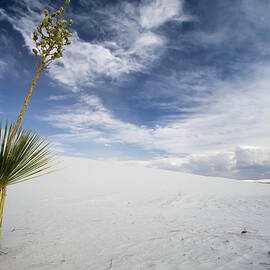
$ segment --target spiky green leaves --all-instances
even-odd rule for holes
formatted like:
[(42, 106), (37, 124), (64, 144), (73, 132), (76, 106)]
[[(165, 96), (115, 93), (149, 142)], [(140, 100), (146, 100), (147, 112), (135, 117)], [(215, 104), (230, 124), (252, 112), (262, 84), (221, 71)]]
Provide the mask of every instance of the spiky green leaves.
[(35, 55), (40, 55), (42, 59), (45, 68), (47, 68), (50, 63), (54, 60), (63, 56), (64, 46), (70, 45), (71, 41), (68, 39), (73, 35), (69, 32), (68, 28), (72, 25), (73, 21), (72, 20), (66, 21), (68, 20), (63, 19), (67, 6), (70, 2), (69, 0), (66, 0), (66, 4), (65, 7), (61, 7), (56, 11), (50, 14), (49, 14), (48, 10), (44, 9), (44, 18), (42, 22), (36, 27), (37, 31), (34, 31), (33, 36), (33, 40), (37, 48), (32, 50)]
[(8, 143), (11, 138), (12, 131), (13, 129), (13, 125), (8, 125), (8, 122), (2, 129), (2, 125), (0, 121), (0, 188), (9, 185), (24, 181), (49, 173), (51, 168), (54, 164), (54, 157), (52, 154), (46, 141), (41, 138), (36, 134), (29, 130), (19, 128), (10, 146), (11, 147), (7, 147)]

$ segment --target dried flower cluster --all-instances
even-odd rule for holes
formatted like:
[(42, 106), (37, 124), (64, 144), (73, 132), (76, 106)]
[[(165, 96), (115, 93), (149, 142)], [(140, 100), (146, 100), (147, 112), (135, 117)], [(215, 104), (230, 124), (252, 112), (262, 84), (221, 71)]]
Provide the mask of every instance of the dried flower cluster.
[(52, 61), (63, 56), (64, 46), (72, 44), (69, 39), (72, 35), (68, 29), (72, 24), (72, 20), (68, 21), (64, 19), (64, 15), (67, 7), (71, 0), (66, 0), (65, 7), (61, 7), (56, 11), (50, 14), (49, 14), (48, 10), (44, 10), (44, 18), (42, 22), (37, 26), (36, 31), (33, 32), (33, 39), (35, 43), (36, 48), (32, 50), (36, 57), (35, 60), (37, 68), (40, 66), (38, 60), (38, 54), (41, 58), (42, 69), (47, 69)]

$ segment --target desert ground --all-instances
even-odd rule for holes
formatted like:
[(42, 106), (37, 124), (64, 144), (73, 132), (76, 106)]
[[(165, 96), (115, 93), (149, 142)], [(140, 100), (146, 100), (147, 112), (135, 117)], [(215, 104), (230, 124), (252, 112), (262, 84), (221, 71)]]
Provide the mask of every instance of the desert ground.
[(251, 269), (262, 270), (270, 269), (270, 185), (261, 183), (200, 176), (145, 167), (138, 164), (113, 160), (99, 161), (77, 158), (63, 158), (60, 171), (38, 179), (8, 187), (7, 198), (4, 213), (0, 266), (1, 270), (144, 270), (247, 270)]

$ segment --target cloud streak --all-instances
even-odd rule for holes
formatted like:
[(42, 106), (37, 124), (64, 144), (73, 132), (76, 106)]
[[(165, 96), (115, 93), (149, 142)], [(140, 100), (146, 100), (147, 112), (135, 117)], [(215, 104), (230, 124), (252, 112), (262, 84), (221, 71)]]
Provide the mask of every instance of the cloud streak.
[[(270, 144), (269, 139), (270, 129), (268, 123), (270, 115), (269, 102), (269, 70), (256, 67), (254, 75), (245, 81), (235, 81), (231, 83), (225, 83), (217, 80), (215, 87), (220, 87), (212, 96), (212, 101), (202, 105), (187, 118), (181, 119), (176, 117), (165, 119), (154, 127), (140, 126), (117, 119), (112, 112), (105, 108), (98, 96), (82, 94), (79, 98), (77, 104), (70, 107), (66, 107), (50, 112), (42, 119), (64, 131), (57, 136), (68, 140), (80, 140), (85, 141), (89, 139), (99, 144), (133, 144), (145, 150), (162, 151), (174, 156), (186, 154), (186, 158), (164, 159), (154, 162), (155, 166), (171, 169), (182, 170), (199, 174), (237, 178), (239, 179), (248, 178), (248, 173), (254, 178), (270, 176), (265, 170), (268, 166)], [(255, 170), (253, 174), (251, 168)]]
[(150, 29), (155, 28), (160, 26), (166, 22), (172, 20), (183, 20), (187, 17), (184, 14), (183, 10), (182, 1), (176, 0), (158, 0), (154, 1), (149, 1), (140, 5), (140, 23), (142, 27), (146, 29)]
[[(49, 73), (51, 77), (64, 84), (76, 92), (82, 87), (93, 86), (97, 82), (107, 77), (113, 80), (121, 80), (122, 76), (129, 74), (140, 72), (146, 72), (161, 56), (166, 44), (166, 37), (151, 30), (170, 20), (179, 20), (183, 14), (182, 5), (178, 0), (170, 0), (169, 3), (160, 0), (143, 4), (139, 7), (131, 4), (119, 4), (117, 7), (118, 13), (112, 13), (111, 10), (105, 10), (104, 16), (107, 17), (109, 28), (112, 25), (117, 28), (117, 33), (113, 40), (93, 41), (86, 41), (82, 39), (74, 29), (73, 32), (72, 45), (65, 49), (65, 57), (58, 60), (58, 62), (53, 64)], [(16, 6), (17, 18), (6, 15), (0, 16), (9, 21), (17, 31), (21, 33), (30, 52), (34, 45), (32, 39), (32, 32), (36, 25), (42, 18), (41, 14), (36, 12), (33, 8), (40, 11), (44, 8), (44, 4), (40, 1), (23, 1), (28, 10), (25, 13)], [(82, 25), (87, 25), (89, 18), (83, 17)], [(125, 12), (121, 16), (121, 10)], [(123, 37), (129, 37), (129, 39)]]
[[(74, 127), (91, 127), (96, 127), (105, 140), (109, 142), (136, 143), (148, 149), (157, 149), (176, 154), (183, 153), (211, 151), (230, 149), (237, 145), (249, 145), (259, 147), (270, 147), (268, 140), (268, 136), (270, 129), (267, 124), (267, 120), (270, 115), (270, 110), (268, 106), (270, 101), (266, 94), (269, 92), (267, 73), (258, 77), (256, 82), (248, 82), (247, 85), (237, 82), (232, 85), (220, 84), (221, 89), (218, 96), (212, 96), (213, 100), (211, 104), (207, 104), (207, 106), (201, 106), (199, 110), (186, 119), (177, 121), (176, 117), (162, 123), (158, 124), (153, 128), (141, 127), (134, 124), (124, 122), (116, 119), (110, 111), (103, 106), (101, 101), (95, 96), (82, 95), (76, 107), (64, 108), (62, 112), (54, 112), (47, 120), (65, 126), (65, 121), (71, 121)], [(70, 114), (64, 113), (66, 109)], [(252, 89), (256, 88), (256, 92)]]
[(4, 61), (0, 59), (0, 77), (3, 77), (4, 75), (4, 73), (7, 67), (7, 63)]
[(72, 44), (65, 52), (65, 58), (61, 58), (57, 63), (53, 65), (50, 71), (51, 76), (76, 91), (82, 86), (91, 86), (95, 85), (96, 80), (99, 81), (106, 77), (113, 79), (120, 79), (120, 76), (134, 72), (143, 72), (146, 68), (148, 64), (153, 62), (157, 57), (154, 53), (155, 49), (163, 45), (163, 40), (152, 33), (146, 33), (136, 40), (134, 47), (133, 47), (128, 50), (124, 50), (116, 44), (93, 44), (81, 40), (75, 32), (72, 39)]

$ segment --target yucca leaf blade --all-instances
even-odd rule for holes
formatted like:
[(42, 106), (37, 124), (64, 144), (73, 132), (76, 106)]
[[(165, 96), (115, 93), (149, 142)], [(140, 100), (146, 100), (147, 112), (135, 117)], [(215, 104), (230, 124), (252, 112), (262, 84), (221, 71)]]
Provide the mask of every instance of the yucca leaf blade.
[(0, 121), (0, 187), (1, 187), (25, 181), (47, 174), (53, 172), (52, 168), (56, 165), (55, 161), (55, 156), (50, 149), (50, 144), (49, 144), (37, 134), (30, 130), (19, 128), (9, 147), (7, 147), (11, 137), (13, 125), (8, 125), (7, 121), (3, 129)]

